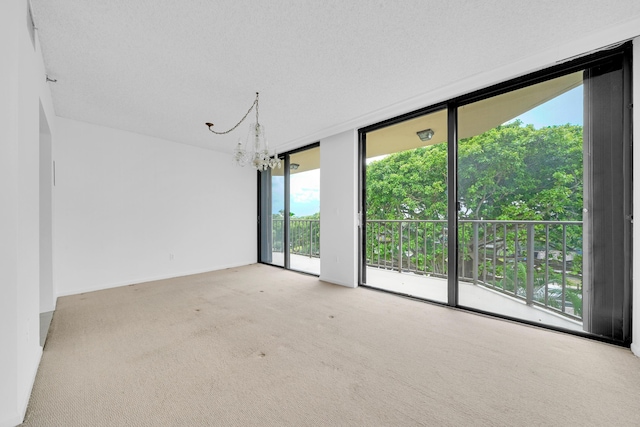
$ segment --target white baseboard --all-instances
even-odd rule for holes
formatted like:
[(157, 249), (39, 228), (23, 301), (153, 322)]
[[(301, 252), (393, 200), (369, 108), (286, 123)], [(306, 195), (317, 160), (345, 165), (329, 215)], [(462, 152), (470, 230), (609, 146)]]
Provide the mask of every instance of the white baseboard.
[(186, 276), (231, 268), (234, 268), (254, 264), (256, 261), (247, 261), (238, 263), (213, 266), (202, 269), (176, 272), (162, 275), (133, 278), (127, 280), (115, 282), (99, 284), (76, 290), (67, 291), (63, 291), (56, 294), (56, 297), (60, 297), (108, 289), (118, 287), (154, 281)]
[(356, 283), (348, 283), (341, 280), (338, 280), (326, 277), (321, 275), (319, 280), (326, 282), (342, 286), (351, 288), (355, 288), (357, 287)]

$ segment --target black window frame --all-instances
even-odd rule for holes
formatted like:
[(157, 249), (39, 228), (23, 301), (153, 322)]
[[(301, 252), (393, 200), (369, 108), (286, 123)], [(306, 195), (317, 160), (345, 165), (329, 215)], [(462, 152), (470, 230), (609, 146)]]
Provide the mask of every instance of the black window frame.
[[(607, 48), (496, 84), (492, 85), (407, 113), (358, 129), (358, 199), (358, 209), (361, 219), (358, 232), (358, 285), (366, 287), (366, 226), (366, 134), (404, 121), (446, 108), (448, 116), (448, 223), (449, 235), (457, 237), (449, 241), (448, 255), (449, 259), (448, 290), (448, 301), (445, 303), (409, 296), (414, 299), (505, 319), (622, 346), (630, 347), (632, 337), (632, 287), (631, 278), (632, 260), (631, 247), (632, 223), (629, 217), (629, 231), (625, 244), (626, 252), (625, 269), (622, 273), (625, 281), (625, 296), (624, 330), (622, 338), (616, 339), (584, 332), (571, 331), (550, 325), (542, 324), (458, 305), (458, 267), (457, 263), (458, 241), (457, 203), (458, 199), (457, 172), (457, 134), (458, 130), (457, 113), (459, 107), (589, 68), (605, 62), (616, 56), (622, 56), (624, 63), (624, 83), (625, 107), (623, 127), (624, 143), (628, 156), (621, 165), (625, 170), (625, 203), (631, 210), (633, 202), (631, 151), (632, 141), (632, 71), (631, 67), (633, 46), (631, 41), (625, 41)], [(407, 296), (399, 293), (380, 289), (382, 291)]]
[(257, 262), (263, 264), (303, 274), (319, 277), (320, 275), (304, 271), (293, 269), (290, 266), (289, 241), (289, 224), (290, 202), (290, 157), (291, 155), (321, 146), (320, 141), (315, 142), (292, 150), (276, 154), (282, 162), (282, 166), (284, 169), (285, 190), (284, 225), (283, 237), (284, 245), (287, 249), (284, 253), (284, 265), (279, 265), (267, 262), (262, 259), (262, 247), (263, 243), (261, 225), (263, 205), (261, 171), (257, 171), (257, 221)]

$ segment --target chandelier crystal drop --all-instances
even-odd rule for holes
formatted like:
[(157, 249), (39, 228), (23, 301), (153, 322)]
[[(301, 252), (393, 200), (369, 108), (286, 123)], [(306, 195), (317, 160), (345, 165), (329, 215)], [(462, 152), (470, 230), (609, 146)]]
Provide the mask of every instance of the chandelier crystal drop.
[(278, 157), (275, 151), (269, 150), (265, 132), (265, 127), (259, 123), (259, 94), (257, 91), (255, 101), (241, 120), (232, 128), (224, 132), (217, 132), (212, 129), (213, 123), (206, 123), (209, 129), (212, 133), (220, 135), (229, 133), (237, 128), (248, 116), (251, 110), (255, 108), (256, 116), (256, 122), (250, 124), (248, 129), (247, 136), (244, 142), (240, 139), (237, 144), (232, 156), (232, 161), (237, 165), (242, 167), (250, 165), (259, 171), (265, 171), (276, 167), (281, 168), (281, 161)]

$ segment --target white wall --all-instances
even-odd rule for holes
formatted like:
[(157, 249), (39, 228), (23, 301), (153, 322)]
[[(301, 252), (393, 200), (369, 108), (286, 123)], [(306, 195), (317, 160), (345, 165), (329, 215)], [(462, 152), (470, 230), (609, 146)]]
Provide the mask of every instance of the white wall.
[(229, 155), (138, 134), (57, 117), (56, 124), (54, 210), (54, 281), (58, 296), (254, 263), (257, 256), (256, 230), (257, 190), (255, 170), (233, 166)]
[(40, 209), (39, 196), (39, 134), (40, 102), (45, 116), (52, 116), (53, 112), (44, 76), (44, 68), (38, 44), (34, 48), (27, 30), (27, 2), (20, 0), (0, 1), (0, 198), (2, 205), (0, 212), (0, 426), (12, 426), (20, 423), (24, 415), (42, 351), (39, 345), (39, 283), (40, 279), (39, 250), (40, 243), (39, 228)]
[(56, 301), (54, 293), (53, 284), (52, 259), (53, 261), (52, 208), (52, 137), (44, 109), (40, 105), (39, 112), (40, 129), (39, 136), (39, 167), (40, 171), (39, 182), (39, 217), (40, 227), (39, 231), (40, 247), (40, 251), (39, 255), (40, 259), (40, 285), (39, 289), (40, 295), (40, 312), (43, 313), (55, 310)]
[[(18, 348), (25, 351), (18, 359), (18, 395), (21, 405), (26, 405), (37, 368), (41, 352), (39, 345), (39, 282), (40, 278), (39, 255), (39, 166), (39, 101), (36, 84), (37, 78), (37, 60), (26, 27), (26, 18), (23, 17), (18, 29), (21, 37), (18, 37), (20, 52), (19, 62), (20, 76), (19, 82), (18, 121), (19, 128), (18, 139), (18, 216), (17, 233), (18, 305), (29, 314), (18, 325)], [(26, 10), (22, 7), (21, 12), (26, 14)]]
[(321, 168), (321, 221), (321, 272), (320, 279), (325, 281), (350, 287), (357, 287), (358, 280), (357, 207), (358, 203), (357, 190), (358, 183), (357, 174), (357, 131), (352, 130), (321, 140), (320, 144)]
[[(635, 218), (635, 223), (633, 229), (633, 300), (632, 323), (632, 340), (631, 349), (636, 355), (640, 357), (640, 169), (633, 168), (633, 177), (634, 187), (633, 191), (634, 207), (633, 217)], [(636, 60), (634, 65), (633, 74), (633, 98), (635, 106), (633, 113), (633, 121), (634, 125), (633, 136), (633, 141), (640, 141), (640, 60), (640, 37), (634, 39), (633, 56)], [(640, 150), (634, 147), (633, 154), (633, 165), (640, 165)]]
[(17, 2), (0, 2), (0, 78), (0, 199), (2, 203), (0, 210), (0, 289), (2, 294), (0, 300), (0, 426), (7, 426), (19, 423), (17, 391), (17, 338), (18, 334), (17, 277), (17, 199), (18, 117), (17, 110), (18, 100), (19, 48), (16, 37), (19, 9)]

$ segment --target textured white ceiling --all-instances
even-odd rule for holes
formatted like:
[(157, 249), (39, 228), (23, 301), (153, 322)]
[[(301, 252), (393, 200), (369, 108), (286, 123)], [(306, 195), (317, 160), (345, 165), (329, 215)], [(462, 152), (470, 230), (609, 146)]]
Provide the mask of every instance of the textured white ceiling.
[(466, 78), (553, 48), (560, 41), (567, 42), (640, 17), (640, 0), (597, 1), (593, 0), (406, 0), (400, 1), (374, 0), (30, 0), (48, 74), (59, 81), (50, 86), (57, 115), (222, 151), (230, 151), (244, 128), (224, 137), (209, 133), (204, 123), (211, 121), (219, 132), (233, 126), (252, 104), (256, 91), (260, 91), (260, 122), (265, 125), (270, 143), (275, 146), (306, 138), (327, 129)]

